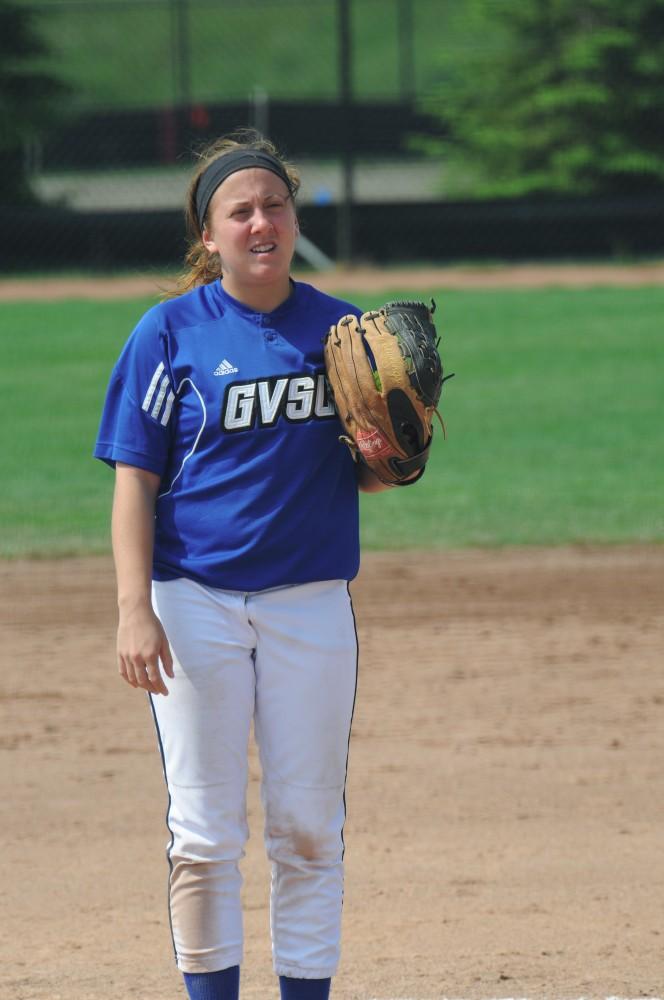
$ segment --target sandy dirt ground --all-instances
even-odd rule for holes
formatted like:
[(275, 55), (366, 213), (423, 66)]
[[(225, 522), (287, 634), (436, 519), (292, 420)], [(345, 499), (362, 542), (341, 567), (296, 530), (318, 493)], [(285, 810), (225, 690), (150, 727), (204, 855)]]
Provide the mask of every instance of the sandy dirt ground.
[[(360, 679), (350, 755), (343, 963), (332, 994), (338, 1000), (522, 997), (543, 998), (664, 996), (664, 675), (662, 671), (664, 547), (636, 547), (367, 554), (353, 590), (361, 645)], [(115, 613), (111, 560), (94, 559), (0, 563), (0, 769), (2, 812), (0, 903), (0, 997), (17, 1000), (175, 1000), (184, 996), (172, 960), (166, 905), (166, 796), (146, 697), (125, 685), (116, 674), (113, 654)], [(243, 868), (247, 943), (242, 985), (245, 1000), (277, 1000), (269, 953), (268, 870), (263, 852), (256, 755), (252, 746), (249, 810), (252, 835)]]
[[(295, 273), (296, 278), (313, 282), (319, 289), (333, 293), (339, 291), (349, 292), (424, 291), (432, 289), (563, 287), (578, 288), (604, 286), (635, 287), (664, 284), (664, 261), (628, 265), (600, 264), (527, 264), (474, 267), (426, 267), (377, 269), (368, 267), (336, 268), (313, 275)], [(159, 297), (174, 286), (172, 280), (155, 274), (138, 274), (121, 277), (57, 277), (35, 280), (0, 278), (0, 302), (25, 300), (110, 299), (151, 296)]]

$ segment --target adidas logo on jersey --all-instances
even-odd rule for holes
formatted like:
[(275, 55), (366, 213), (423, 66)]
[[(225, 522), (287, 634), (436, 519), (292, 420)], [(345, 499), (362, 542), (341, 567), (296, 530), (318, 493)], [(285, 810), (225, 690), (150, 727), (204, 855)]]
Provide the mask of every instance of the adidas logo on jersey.
[(214, 376), (221, 376), (233, 374), (237, 373), (239, 369), (231, 364), (227, 359), (224, 359), (218, 366), (214, 372)]

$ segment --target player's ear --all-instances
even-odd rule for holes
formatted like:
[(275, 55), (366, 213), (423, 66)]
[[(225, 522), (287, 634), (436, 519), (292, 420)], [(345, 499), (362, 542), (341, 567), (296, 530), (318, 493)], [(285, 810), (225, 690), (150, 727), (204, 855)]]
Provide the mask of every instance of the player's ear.
[(201, 240), (207, 251), (211, 254), (219, 252), (217, 245), (206, 226), (204, 226), (201, 235)]

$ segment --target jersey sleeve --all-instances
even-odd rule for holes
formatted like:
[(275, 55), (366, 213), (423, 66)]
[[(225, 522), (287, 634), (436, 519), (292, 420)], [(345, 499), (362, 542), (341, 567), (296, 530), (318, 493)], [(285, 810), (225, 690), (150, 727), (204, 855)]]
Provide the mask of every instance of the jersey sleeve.
[(147, 312), (128, 340), (112, 372), (107, 391), (98, 434), (93, 454), (113, 467), (120, 462), (141, 468), (162, 476), (167, 465), (170, 448), (173, 411), (176, 395), (167, 354), (166, 339), (160, 333), (157, 309)]

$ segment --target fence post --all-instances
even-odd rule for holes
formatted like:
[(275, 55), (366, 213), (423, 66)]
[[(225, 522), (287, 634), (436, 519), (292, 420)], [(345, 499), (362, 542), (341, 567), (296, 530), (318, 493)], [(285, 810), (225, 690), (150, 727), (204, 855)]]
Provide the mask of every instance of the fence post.
[(264, 137), (269, 137), (269, 96), (266, 90), (260, 85), (255, 85), (250, 95), (251, 123), (254, 129)]
[(341, 147), (342, 185), (337, 212), (337, 258), (340, 263), (350, 263), (353, 251), (352, 238), (353, 176), (353, 158), (352, 51), (351, 0), (337, 0), (338, 44), (339, 100), (341, 115)]
[(403, 100), (411, 100), (415, 94), (414, 63), (414, 37), (412, 0), (396, 0), (398, 7), (397, 13), (398, 29), (399, 65), (399, 75), (400, 95)]
[(171, 0), (172, 4), (171, 28), (172, 32), (172, 56), (175, 73), (175, 105), (187, 108), (191, 105), (191, 63), (190, 40), (189, 7), (189, 0)]

